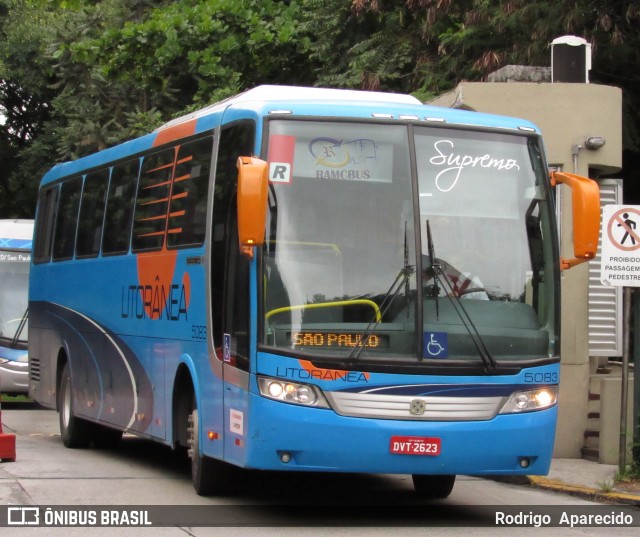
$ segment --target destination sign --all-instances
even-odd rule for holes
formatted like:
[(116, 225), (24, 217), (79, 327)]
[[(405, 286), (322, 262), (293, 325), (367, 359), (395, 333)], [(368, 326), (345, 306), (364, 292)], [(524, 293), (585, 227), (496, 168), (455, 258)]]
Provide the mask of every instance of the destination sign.
[[(289, 334), (292, 344), (296, 347), (313, 347), (336, 348), (344, 348), (355, 347), (361, 344), (364, 334), (360, 333), (330, 332), (310, 331), (301, 331), (297, 332), (292, 332)], [(372, 348), (385, 349), (389, 348), (389, 335), (370, 334), (364, 345), (365, 348)]]

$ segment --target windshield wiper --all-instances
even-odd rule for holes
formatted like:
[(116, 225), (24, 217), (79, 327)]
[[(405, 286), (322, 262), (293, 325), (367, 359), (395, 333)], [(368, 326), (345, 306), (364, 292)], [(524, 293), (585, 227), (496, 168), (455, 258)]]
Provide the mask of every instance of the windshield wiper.
[(409, 278), (415, 271), (415, 265), (409, 265), (409, 251), (407, 239), (407, 224), (405, 221), (404, 244), (404, 265), (386, 293), (379, 307), (379, 315), (375, 315), (368, 324), (363, 333), (354, 346), (347, 357), (346, 362), (355, 362), (359, 357), (362, 351), (366, 346), (371, 336), (403, 287), (405, 290), (405, 298), (407, 298), (409, 293)]
[[(435, 293), (439, 292), (438, 284), (444, 284), (443, 287), (451, 299), (454, 309), (460, 318), (464, 326), (472, 340), (485, 366), (485, 373), (493, 373), (497, 368), (497, 363), (491, 354), (478, 330), (465, 307), (455, 291), (440, 264), (436, 262), (434, 243), (432, 238), (429, 220), (427, 220), (426, 225), (427, 231), (428, 251), (430, 259), (429, 264), (429, 268), (433, 271), (433, 275), (435, 284)], [(435, 297), (436, 311), (436, 316), (438, 316), (438, 296)]]
[(434, 283), (432, 290), (432, 297), (435, 301), (436, 311), (436, 318), (439, 318), (439, 296), (440, 288), (438, 284), (439, 280), (436, 270), (442, 268), (440, 264), (436, 263), (436, 259), (434, 249), (434, 244), (432, 238), (429, 220), (427, 220), (426, 223), (427, 238), (428, 244), (429, 266), (430, 274), (433, 277)]
[(10, 348), (14, 348), (17, 344), (27, 322), (28, 316), (28, 307), (25, 312), (20, 321), (10, 345)]

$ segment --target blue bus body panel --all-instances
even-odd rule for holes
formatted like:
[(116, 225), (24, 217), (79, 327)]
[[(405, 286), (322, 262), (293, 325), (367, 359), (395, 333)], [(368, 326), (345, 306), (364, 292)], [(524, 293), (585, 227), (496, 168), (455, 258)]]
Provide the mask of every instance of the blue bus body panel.
[[(259, 395), (256, 378), (252, 375), (249, 395), (238, 387), (228, 387), (225, 396), (229, 420), (225, 427), (225, 460), (244, 467), (275, 470), (446, 474), (547, 474), (554, 443), (557, 406), (543, 411), (498, 416), (483, 421), (438, 421), (383, 419), (341, 416), (331, 409), (306, 407), (269, 400)], [(534, 388), (541, 385), (527, 382), (525, 378), (558, 378), (559, 364), (527, 369), (514, 376), (420, 376), (367, 373), (363, 372), (325, 373), (323, 380), (299, 366), (293, 366), (297, 361), (286, 357), (259, 352), (257, 372), (264, 375), (314, 383), (326, 391), (362, 391), (394, 386), (416, 396), (439, 385), (445, 396), (454, 391), (472, 396), (507, 394), (519, 389)], [(392, 436), (417, 437), (435, 437), (441, 439), (441, 454), (437, 456), (400, 455), (389, 453)], [(285, 464), (279, 457), (285, 452), (293, 459)], [(522, 458), (529, 459), (530, 465), (526, 468), (519, 466)], [(205, 453), (212, 443), (205, 440)]]
[(54, 182), (61, 178), (83, 173), (99, 166), (144, 152), (153, 147), (153, 142), (156, 137), (155, 133), (129, 141), (122, 144), (76, 160), (59, 164), (55, 166), (45, 174), (41, 182), (41, 186)]
[[(192, 371), (200, 397), (222, 399), (221, 383), (211, 372), (206, 340), (206, 294), (200, 291), (204, 280), (204, 265), (192, 261), (203, 256), (204, 249), (173, 251), (176, 256), (174, 274), (169, 286), (141, 285), (135, 256), (118, 256), (84, 260), (80, 263), (51, 263), (48, 267), (48, 278), (33, 277), (31, 283), (30, 322), (40, 335), (39, 348), (74, 349), (68, 353), (73, 377), (82, 381), (77, 390), (79, 416), (100, 421), (169, 443), (172, 437), (171, 398), (177, 369), (182, 363)], [(157, 318), (149, 318), (149, 310), (155, 310)], [(73, 287), (83, 292), (68, 293)], [(221, 423), (207, 424), (221, 429)], [(40, 265), (33, 272), (37, 275)]]
[[(94, 168), (102, 166), (146, 152), (156, 146), (159, 132), (152, 133), (90, 155), (71, 161), (56, 165), (43, 176), (41, 186), (54, 182), (62, 178), (85, 173)], [(216, 112), (208, 115), (197, 120), (193, 134), (199, 134), (213, 129), (219, 126), (222, 116), (222, 112)]]
[[(425, 422), (355, 418), (338, 416), (330, 410), (319, 409), (311, 410), (297, 406), (269, 401), (257, 395), (251, 395), (251, 438), (247, 439), (246, 467), (277, 470), (360, 472), (365, 473), (504, 475), (543, 475), (548, 473), (553, 447), (557, 408), (527, 414), (498, 416), (488, 422)], [(399, 455), (389, 453), (391, 437), (395, 436), (436, 437), (441, 439), (441, 454), (437, 456)], [(524, 469), (518, 464), (521, 457), (531, 459), (531, 465)], [(292, 461), (285, 464), (280, 459), (281, 453), (290, 453)]]

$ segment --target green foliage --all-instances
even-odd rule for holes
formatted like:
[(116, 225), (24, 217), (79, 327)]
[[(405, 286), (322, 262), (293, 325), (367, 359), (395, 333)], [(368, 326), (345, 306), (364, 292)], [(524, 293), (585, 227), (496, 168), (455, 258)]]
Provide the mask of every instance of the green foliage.
[(33, 216), (38, 181), (44, 171), (57, 161), (73, 159), (149, 131), (175, 116), (261, 83), (309, 83), (306, 53), (308, 39), (300, 34), (298, 20), (300, 8), (295, 1), (259, 0), (157, 0), (0, 0), (0, 114), (6, 118), (0, 125), (0, 215), (5, 216)]
[(163, 3), (153, 9), (127, 11), (128, 2), (112, 0), (98, 3), (94, 9), (77, 13), (73, 25), (76, 30), (67, 27), (53, 56), (58, 61), (56, 68), (62, 91), (53, 103), (54, 109), (70, 121), (60, 144), (60, 153), (68, 159), (117, 142), (147, 129), (152, 121), (159, 123), (190, 108), (208, 104), (262, 82), (289, 83), (299, 80), (305, 69), (298, 69), (297, 61), (304, 52), (298, 39), (295, 21), (298, 9), (297, 4), (265, 0), (208, 0), (195, 3), (189, 0)]
[[(259, 0), (210, 0), (196, 3), (182, 0), (153, 10), (143, 22), (127, 21), (122, 27), (113, 26), (94, 39), (74, 43), (70, 48), (73, 59), (78, 63), (96, 66), (105, 79), (146, 88), (161, 102), (165, 100), (176, 103), (173, 108), (178, 109), (194, 101), (206, 103), (260, 81), (266, 76), (293, 76), (292, 62), (298, 52), (294, 19), (297, 10), (296, 3), (285, 5), (279, 2)], [(138, 103), (144, 107), (149, 101)], [(181, 94), (179, 98), (172, 91)]]
[(0, 214), (1, 218), (32, 216), (35, 205), (35, 182), (32, 174), (40, 175), (48, 165), (49, 158), (33, 158), (36, 152), (33, 147), (43, 134), (43, 127), (50, 114), (49, 104), (52, 94), (49, 86), (52, 70), (44, 58), (50, 33), (49, 24), (56, 16), (54, 12), (49, 19), (40, 10), (21, 0), (0, 0), (0, 114), (3, 118), (0, 122)]
[(549, 42), (560, 35), (573, 34), (587, 38), (593, 45), (592, 80), (624, 88), (624, 141), (627, 154), (640, 155), (640, 78), (637, 74), (640, 57), (640, 0), (577, 0), (570, 2), (537, 0), (199, 0), (0, 0), (0, 217), (33, 215), (37, 184), (43, 171), (59, 160), (72, 159), (151, 130), (171, 118), (262, 83), (326, 86), (407, 92), (425, 101), (465, 80), (482, 80), (491, 72), (507, 64), (550, 65)]
[(637, 73), (640, 62), (640, 0), (577, 0), (570, 2), (543, 0), (408, 0), (397, 2), (385, 0), (301, 0), (306, 7), (305, 28), (312, 34), (320, 37), (311, 44), (310, 57), (314, 58), (318, 84), (409, 92), (421, 99), (426, 100), (452, 88), (462, 80), (481, 81), (490, 73), (508, 64), (542, 66), (550, 66), (550, 42), (557, 37), (570, 34), (582, 37), (591, 43), (593, 54), (591, 82), (620, 86), (624, 91), (623, 112), (624, 174), (628, 190), (640, 181), (640, 172), (636, 172), (640, 158), (640, 78)]

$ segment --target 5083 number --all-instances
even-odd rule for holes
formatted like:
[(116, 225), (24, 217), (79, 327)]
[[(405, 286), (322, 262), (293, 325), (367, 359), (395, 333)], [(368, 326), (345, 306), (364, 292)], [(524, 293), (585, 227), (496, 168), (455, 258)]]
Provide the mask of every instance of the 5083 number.
[(558, 372), (537, 372), (535, 373), (525, 373), (524, 378), (524, 382), (529, 383), (558, 383)]

